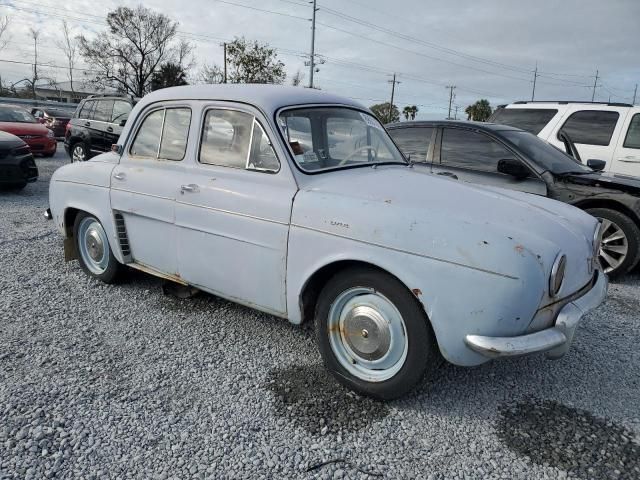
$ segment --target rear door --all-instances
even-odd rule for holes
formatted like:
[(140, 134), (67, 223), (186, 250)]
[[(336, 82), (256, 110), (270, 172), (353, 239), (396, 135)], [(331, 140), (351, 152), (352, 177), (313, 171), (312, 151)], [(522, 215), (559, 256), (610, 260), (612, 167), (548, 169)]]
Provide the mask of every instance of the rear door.
[(128, 100), (113, 100), (113, 107), (110, 121), (105, 130), (105, 136), (106, 148), (110, 149), (112, 145), (118, 143), (119, 136), (122, 133), (123, 127), (132, 109), (132, 105)]
[(504, 174), (497, 171), (498, 161), (506, 159), (519, 159), (519, 156), (493, 137), (483, 132), (463, 128), (443, 127), (441, 131), (437, 153), (433, 166), (433, 172), (454, 179), (482, 185), (505, 188), (546, 196), (547, 192), (546, 184), (532, 171), (530, 177), (523, 179), (518, 179), (510, 175)]
[(96, 154), (110, 150), (112, 144), (107, 140), (108, 129), (113, 130), (111, 126), (111, 119), (114, 101), (110, 99), (101, 99), (95, 101), (96, 105), (93, 111), (93, 118), (91, 121), (91, 148)]
[(564, 151), (564, 145), (558, 136), (561, 130), (567, 133), (576, 147), (584, 164), (590, 159), (598, 159), (607, 162), (605, 169), (610, 171), (615, 148), (621, 134), (628, 107), (600, 106), (574, 106), (569, 109), (552, 134), (548, 139), (550, 143)]
[(191, 118), (191, 109), (188, 105), (170, 104), (155, 106), (142, 112), (134, 128), (133, 140), (127, 145), (119, 163), (112, 172), (111, 191), (112, 209), (123, 215), (132, 258), (135, 263), (179, 281), (177, 257), (177, 236), (175, 224), (175, 211), (176, 197), (179, 193), (179, 182), (184, 170), (183, 161), (186, 155)]
[(619, 138), (618, 145), (615, 151), (613, 163), (611, 171), (618, 173), (640, 177), (640, 109), (633, 109), (628, 114), (623, 125), (623, 131)]

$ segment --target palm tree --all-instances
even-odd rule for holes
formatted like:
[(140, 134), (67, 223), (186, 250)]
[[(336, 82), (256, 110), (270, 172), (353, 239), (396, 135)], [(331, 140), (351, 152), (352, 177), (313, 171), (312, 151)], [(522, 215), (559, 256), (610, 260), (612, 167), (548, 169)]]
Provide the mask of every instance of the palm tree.
[(419, 109), (418, 108), (416, 105), (414, 105), (410, 107), (410, 114), (411, 120), (415, 120), (415, 118), (417, 114)]
[(409, 120), (409, 118), (411, 114), (411, 107), (409, 106), (405, 106), (402, 112), (405, 118), (405, 120)]

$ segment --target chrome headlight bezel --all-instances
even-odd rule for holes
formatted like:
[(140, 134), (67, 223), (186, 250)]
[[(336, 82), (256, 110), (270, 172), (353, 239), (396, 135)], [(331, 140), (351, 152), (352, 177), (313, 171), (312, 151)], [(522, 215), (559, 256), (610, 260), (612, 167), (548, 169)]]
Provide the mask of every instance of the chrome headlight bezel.
[(560, 252), (556, 257), (552, 266), (551, 273), (549, 279), (549, 295), (552, 297), (556, 297), (561, 291), (565, 276), (567, 259), (566, 255)]
[(602, 240), (602, 236), (603, 232), (602, 230), (603, 224), (601, 220), (600, 220), (595, 230), (593, 238), (593, 251), (594, 259), (598, 258)]

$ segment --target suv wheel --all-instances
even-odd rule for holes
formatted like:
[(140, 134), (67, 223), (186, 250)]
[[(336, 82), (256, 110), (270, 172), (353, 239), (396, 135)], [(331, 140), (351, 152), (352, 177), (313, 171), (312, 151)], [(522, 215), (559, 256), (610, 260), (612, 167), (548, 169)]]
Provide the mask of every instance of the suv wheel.
[(74, 144), (71, 151), (71, 159), (72, 163), (78, 162), (82, 162), (88, 160), (87, 150), (83, 143), (79, 142)]
[(640, 228), (627, 216), (617, 211), (605, 208), (586, 209), (588, 213), (602, 221), (603, 225), (602, 234), (602, 242), (599, 254), (599, 259), (603, 269), (612, 278), (626, 274), (634, 268), (640, 259)]

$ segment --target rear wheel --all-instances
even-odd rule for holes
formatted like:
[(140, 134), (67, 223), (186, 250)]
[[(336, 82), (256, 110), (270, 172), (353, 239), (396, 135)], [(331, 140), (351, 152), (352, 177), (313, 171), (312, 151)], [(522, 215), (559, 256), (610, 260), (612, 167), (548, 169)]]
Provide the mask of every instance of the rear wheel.
[(122, 266), (114, 256), (109, 244), (107, 235), (101, 223), (93, 216), (85, 212), (82, 212), (77, 215), (74, 225), (74, 236), (80, 264), (85, 273), (106, 283), (114, 283), (118, 278), (122, 270)]
[(80, 142), (73, 144), (71, 151), (71, 159), (72, 163), (78, 162), (82, 162), (88, 160), (88, 155), (87, 150), (84, 144)]
[(621, 276), (633, 269), (640, 260), (640, 229), (631, 218), (615, 210), (604, 208), (586, 209), (588, 213), (602, 221), (602, 241), (599, 256), (600, 263), (605, 272), (611, 277)]
[(437, 368), (442, 360), (434, 336), (424, 311), (414, 296), (395, 277), (370, 268), (352, 268), (340, 272), (329, 281), (320, 294), (316, 310), (316, 332), (319, 349), (326, 366), (342, 384), (358, 392), (375, 398), (387, 400), (401, 396), (413, 388), (424, 376)]

